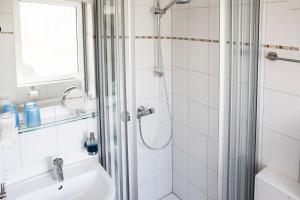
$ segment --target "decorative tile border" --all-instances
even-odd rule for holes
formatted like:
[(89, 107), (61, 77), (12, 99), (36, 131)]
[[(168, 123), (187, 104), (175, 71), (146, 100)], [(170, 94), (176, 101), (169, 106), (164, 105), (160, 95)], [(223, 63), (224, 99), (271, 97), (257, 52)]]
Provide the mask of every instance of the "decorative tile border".
[[(182, 37), (166, 36), (162, 36), (159, 38), (164, 39), (180, 40), (193, 41), (197, 41), (213, 43), (219, 43), (219, 40), (210, 39), (194, 38)], [(277, 49), (295, 51), (300, 51), (300, 49), (299, 47), (295, 47), (280, 45), (264, 44), (263, 47), (273, 49)], [(135, 39), (158, 39), (158, 36), (135, 36)], [(0, 34), (15, 34), (12, 32), (2, 32), (1, 30)], [(249, 43), (245, 43), (246, 46), (249, 46)], [(109, 36), (107, 36), (107, 38), (112, 38)], [(121, 38), (121, 36), (118, 37)], [(128, 38), (128, 36), (125, 37)], [(229, 43), (228, 41), (227, 43)]]
[[(194, 38), (183, 37), (167, 36), (162, 36), (159, 38), (164, 39), (180, 40), (193, 41), (197, 41), (213, 43), (219, 43), (219, 40), (210, 39)], [(261, 45), (265, 48), (276, 49), (285, 50), (296, 51), (300, 51), (300, 48), (298, 47), (287, 46), (281, 45), (265, 44)], [(158, 36), (135, 36), (135, 39), (158, 39)], [(0, 31), (0, 34), (14, 34), (14, 32), (4, 32)], [(246, 46), (250, 45), (248, 44), (250, 43), (245, 43)], [(107, 36), (107, 38), (110, 38), (110, 36)], [(121, 38), (121, 36), (118, 37)], [(125, 37), (128, 38), (128, 36)]]
[[(194, 38), (182, 37), (166, 36), (162, 36), (161, 39), (167, 39), (178, 40), (193, 41), (197, 41), (213, 43), (219, 43), (219, 40), (210, 39)], [(261, 45), (266, 48), (277, 49), (285, 50), (296, 51), (300, 51), (300, 48), (298, 47), (285, 46), (281, 45), (263, 44), (265, 45)], [(158, 39), (158, 36), (135, 36), (136, 39)], [(247, 42), (248, 43), (244, 43), (244, 45), (248, 46), (251, 44)], [(236, 44), (235, 42), (232, 44)], [(229, 43), (228, 41), (227, 43)]]
[(299, 47), (292, 47), (288, 46), (278, 45), (265, 44), (264, 46), (263, 44), (263, 47), (268, 48), (277, 49), (286, 50), (295, 51), (299, 51), (300, 49)]
[(0, 31), (0, 34), (15, 34), (12, 32), (4, 32)]
[[(209, 42), (215, 43), (219, 43), (219, 40), (207, 39), (196, 38), (180, 37), (166, 36), (162, 36), (159, 38), (164, 39), (170, 39), (179, 40), (194, 41)], [(135, 36), (136, 39), (158, 39), (158, 36)]]

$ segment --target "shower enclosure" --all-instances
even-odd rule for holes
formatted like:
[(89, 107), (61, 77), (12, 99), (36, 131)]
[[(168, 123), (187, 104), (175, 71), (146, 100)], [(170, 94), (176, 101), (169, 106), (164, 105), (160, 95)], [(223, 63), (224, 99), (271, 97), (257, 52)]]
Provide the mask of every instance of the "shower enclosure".
[(248, 200), (253, 199), (254, 188), (256, 136), (256, 117), (258, 45), (258, 29), (259, 1), (252, 0), (188, 1), (158, 1), (152, 2), (140, 0), (106, 0), (97, 2), (98, 15), (95, 21), (98, 25), (98, 55), (101, 61), (97, 72), (100, 78), (98, 87), (102, 95), (99, 105), (101, 112), (101, 125), (102, 163), (115, 180), (117, 191), (116, 199), (166, 199), (170, 197), (179, 199)]

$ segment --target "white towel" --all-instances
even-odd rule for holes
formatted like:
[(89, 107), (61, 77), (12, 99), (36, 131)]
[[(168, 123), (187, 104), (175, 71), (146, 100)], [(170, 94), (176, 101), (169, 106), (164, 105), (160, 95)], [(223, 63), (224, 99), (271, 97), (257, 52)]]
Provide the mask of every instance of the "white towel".
[(0, 114), (0, 148), (1, 150), (5, 150), (14, 146), (15, 146), (18, 130), (15, 126), (16, 121), (15, 117), (16, 119), (15, 113), (11, 113), (10, 112), (6, 113)]

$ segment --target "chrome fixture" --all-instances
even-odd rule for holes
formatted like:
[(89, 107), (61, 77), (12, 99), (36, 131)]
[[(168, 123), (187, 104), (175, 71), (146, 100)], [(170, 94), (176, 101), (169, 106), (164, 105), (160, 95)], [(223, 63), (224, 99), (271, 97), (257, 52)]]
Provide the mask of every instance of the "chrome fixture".
[(1, 183), (0, 197), (0, 199), (6, 199), (7, 196), (6, 195), (5, 184), (3, 183)]
[(74, 111), (78, 114), (84, 114), (86, 109), (88, 98), (88, 97), (85, 91), (81, 88), (77, 86), (73, 85), (68, 87), (63, 91), (61, 101), (62, 105), (69, 109), (69, 110)]
[(54, 171), (59, 182), (63, 182), (64, 180), (63, 170), (62, 167), (63, 163), (63, 159), (61, 158), (55, 158), (53, 162), (54, 167)]
[(153, 147), (146, 142), (143, 135), (142, 129), (142, 125), (141, 118), (145, 116), (153, 114), (155, 112), (153, 107), (148, 109), (141, 105), (141, 106), (138, 107), (137, 112), (137, 117), (139, 124), (139, 131), (142, 143), (149, 149), (154, 150), (159, 150), (163, 149), (169, 145), (172, 139), (172, 132), (171, 130), (170, 136), (167, 142), (161, 146), (159, 147)]
[(178, 4), (184, 4), (189, 3), (192, 1), (190, 0), (174, 0), (172, 1), (163, 8), (158, 7), (154, 8), (154, 14), (158, 14), (160, 15), (165, 14), (167, 10), (171, 8), (173, 5)]
[(154, 108), (151, 108), (147, 109), (143, 106), (139, 106), (137, 110), (137, 117), (139, 120), (143, 117), (154, 113), (155, 112)]
[(269, 52), (266, 56), (266, 58), (272, 61), (276, 61), (278, 60), (290, 62), (300, 63), (300, 60), (287, 58), (278, 57), (278, 54), (275, 52)]
[(161, 19), (164, 13), (165, 14), (173, 5), (178, 4), (184, 4), (189, 3), (192, 1), (190, 0), (173, 0), (169, 3), (163, 8), (161, 8), (160, 4), (160, 0), (157, 0), (157, 4), (153, 11), (156, 16), (157, 20), (157, 41), (157, 66), (155, 70), (153, 71), (153, 75), (161, 78), (164, 89), (164, 93), (166, 101), (166, 105), (168, 110), (170, 125), (170, 135), (167, 142), (162, 145), (163, 146), (157, 147), (153, 147), (147, 143), (144, 139), (142, 130), (142, 126), (141, 117), (151, 114), (154, 112), (154, 108), (153, 111), (150, 109), (146, 110), (144, 106), (140, 106), (137, 111), (137, 116), (139, 124), (139, 130), (141, 139), (144, 145), (148, 148), (152, 150), (159, 150), (163, 149), (169, 145), (172, 139), (173, 135), (172, 118), (173, 118), (171, 108), (170, 99), (169, 101), (167, 82), (164, 69), (163, 57), (162, 53), (161, 34)]
[(165, 74), (164, 73), (163, 71), (155, 71), (154, 70), (153, 75), (157, 77), (161, 77)]

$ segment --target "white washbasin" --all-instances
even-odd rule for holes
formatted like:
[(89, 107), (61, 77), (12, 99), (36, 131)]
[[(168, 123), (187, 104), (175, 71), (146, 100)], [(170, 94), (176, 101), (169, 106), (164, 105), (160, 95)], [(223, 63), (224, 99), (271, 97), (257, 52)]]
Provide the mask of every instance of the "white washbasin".
[[(113, 200), (115, 193), (115, 188), (112, 179), (102, 167), (96, 160), (90, 160), (70, 165), (63, 168), (64, 174), (64, 182), (60, 185), (53, 177), (53, 172), (51, 172), (28, 179), (24, 181), (11, 185), (7, 189), (7, 200)], [(62, 185), (62, 189), (58, 188)]]

